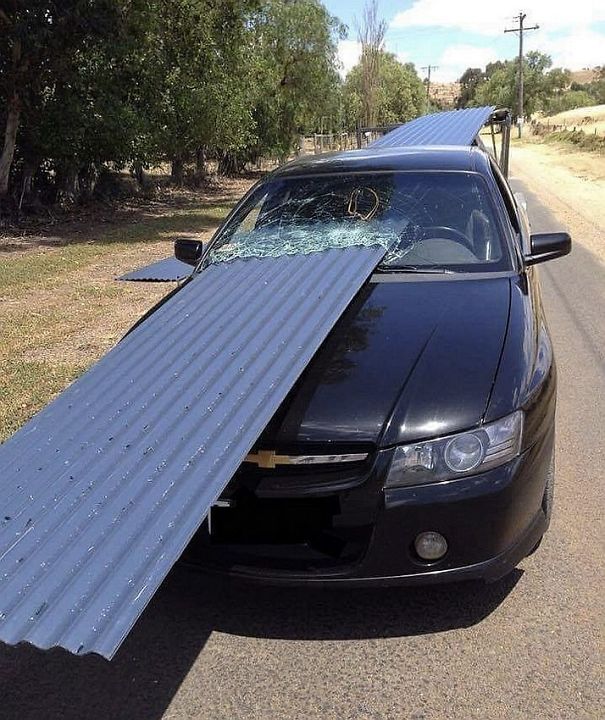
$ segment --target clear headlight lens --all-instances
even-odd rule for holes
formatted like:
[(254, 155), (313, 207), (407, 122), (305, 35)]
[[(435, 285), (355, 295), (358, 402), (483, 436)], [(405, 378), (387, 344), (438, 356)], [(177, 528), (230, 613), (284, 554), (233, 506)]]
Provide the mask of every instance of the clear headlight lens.
[(392, 460), (385, 487), (396, 487), (423, 484), (441, 481), (486, 471), (509, 461), (519, 454), (521, 446), (523, 423), (523, 411), (517, 411), (511, 415), (472, 431), (397, 447)]
[(467, 472), (477, 467), (481, 463), (484, 458), (484, 448), (480, 438), (476, 434), (469, 433), (463, 435), (457, 436), (448, 441), (444, 450), (444, 461), (448, 468), (454, 472), (459, 473)]

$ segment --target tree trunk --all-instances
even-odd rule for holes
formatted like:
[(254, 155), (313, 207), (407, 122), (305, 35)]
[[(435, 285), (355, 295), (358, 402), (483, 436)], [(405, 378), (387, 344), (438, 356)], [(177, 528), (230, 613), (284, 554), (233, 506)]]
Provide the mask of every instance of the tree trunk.
[(21, 212), (24, 200), (27, 202), (32, 196), (34, 184), (34, 178), (39, 167), (39, 161), (29, 158), (25, 158), (23, 167), (22, 184), (18, 208)]
[(173, 157), (171, 167), (171, 177), (172, 181), (175, 185), (179, 187), (183, 185), (184, 179), (184, 161), (182, 155), (177, 155)]
[(146, 178), (145, 177), (145, 173), (143, 165), (139, 160), (133, 163), (131, 171), (132, 174), (135, 178), (140, 188), (145, 185)]
[(196, 166), (194, 180), (195, 180), (195, 184), (199, 186), (202, 183), (206, 176), (206, 152), (204, 146), (199, 146), (196, 151)]
[(219, 175), (232, 176), (239, 174), (242, 170), (244, 165), (235, 153), (225, 152), (220, 159), (219, 163), (218, 172)]
[(196, 152), (196, 170), (198, 173), (205, 174), (206, 170), (206, 151), (204, 146), (200, 146)]
[(92, 163), (80, 169), (78, 173), (77, 184), (79, 194), (77, 199), (91, 199), (94, 194), (99, 176), (99, 170), (97, 166)]
[(59, 169), (56, 182), (57, 190), (57, 202), (62, 205), (67, 206), (74, 204), (78, 199), (80, 194), (79, 173), (78, 164), (74, 161), (68, 162)]
[(9, 102), (4, 137), (4, 144), (2, 152), (0, 156), (0, 198), (5, 197), (8, 193), (9, 178), (15, 151), (17, 133), (19, 122), (21, 107), (20, 99), (16, 91)]

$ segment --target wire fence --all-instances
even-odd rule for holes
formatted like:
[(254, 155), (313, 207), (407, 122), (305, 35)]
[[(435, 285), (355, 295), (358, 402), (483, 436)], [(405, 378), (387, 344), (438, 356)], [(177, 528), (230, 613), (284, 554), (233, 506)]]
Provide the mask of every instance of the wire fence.
[(363, 149), (392, 129), (394, 127), (383, 127), (359, 128), (356, 132), (316, 133), (309, 136), (301, 137), (297, 154), (299, 155), (312, 154), (320, 154), (328, 152), (341, 151), (357, 149)]
[(297, 144), (292, 153), (284, 157), (264, 157), (252, 164), (248, 165), (248, 170), (268, 172), (272, 170), (286, 162), (302, 156), (361, 149), (365, 148), (388, 132), (400, 125), (389, 125), (391, 126), (367, 127), (360, 127), (355, 131), (347, 131), (324, 133), (315, 133), (311, 135), (300, 136)]
[(595, 123), (593, 117), (588, 117), (583, 120), (571, 124), (565, 123), (552, 123), (549, 121), (545, 121), (532, 120), (530, 124), (533, 133), (540, 136), (544, 136), (551, 133), (564, 132), (578, 132), (587, 135), (599, 135), (598, 127), (589, 128), (585, 126)]
[(558, 124), (546, 122), (534, 121), (531, 124), (531, 129), (533, 133), (547, 142), (560, 142), (572, 144), (579, 149), (597, 152), (601, 154), (605, 154), (605, 128), (599, 128), (598, 126), (587, 128), (582, 128), (577, 125)]

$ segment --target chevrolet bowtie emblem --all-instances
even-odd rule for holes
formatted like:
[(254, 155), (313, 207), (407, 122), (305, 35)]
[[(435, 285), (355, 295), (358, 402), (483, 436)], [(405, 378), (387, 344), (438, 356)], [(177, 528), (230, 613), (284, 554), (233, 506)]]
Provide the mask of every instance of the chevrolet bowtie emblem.
[(291, 464), (291, 460), (289, 456), (276, 454), (275, 451), (265, 450), (260, 450), (256, 453), (248, 454), (245, 459), (245, 462), (257, 464), (258, 467), (268, 469), (275, 469), (279, 465), (286, 465)]

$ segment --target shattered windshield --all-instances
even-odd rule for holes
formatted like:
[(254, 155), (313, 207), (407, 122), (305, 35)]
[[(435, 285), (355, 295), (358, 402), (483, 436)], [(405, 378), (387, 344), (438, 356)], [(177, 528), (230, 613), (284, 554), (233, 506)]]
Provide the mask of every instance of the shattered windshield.
[(511, 261), (496, 218), (485, 181), (473, 172), (424, 172), (370, 173), (274, 179), (260, 186), (227, 224), (211, 248), (208, 257), (209, 263), (226, 262), (237, 258), (274, 257), (290, 254), (306, 254), (323, 250), (356, 246), (382, 246), (387, 251), (381, 269), (446, 269), (450, 271), (476, 271), (509, 269)]

